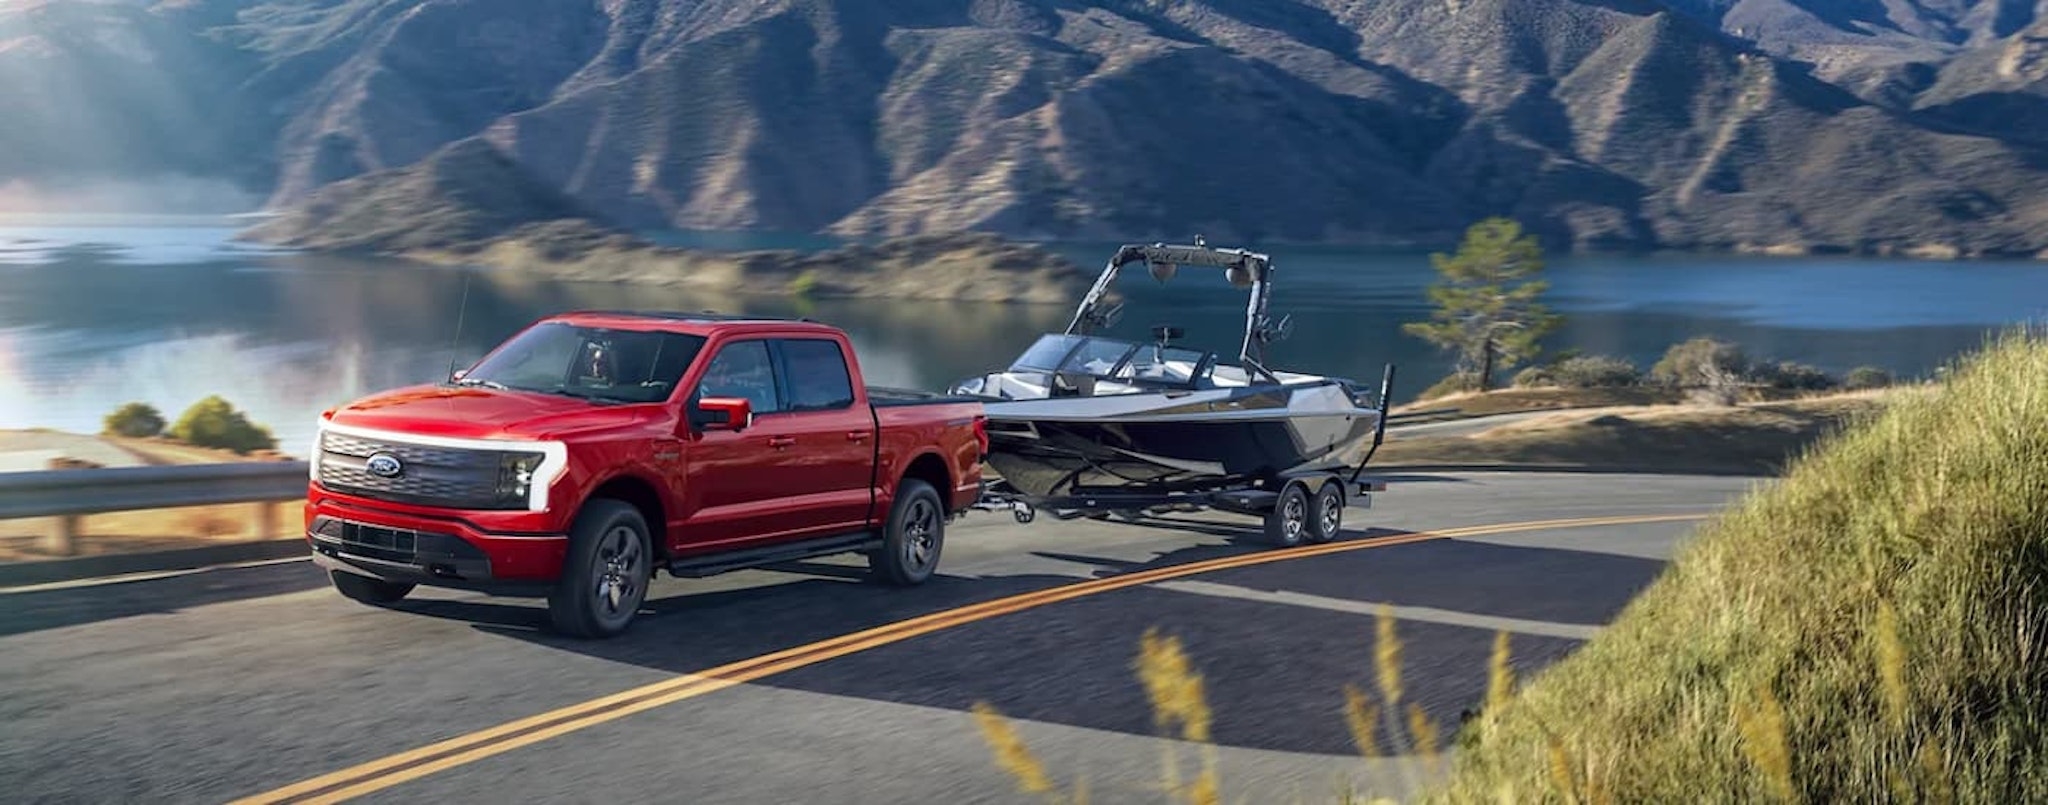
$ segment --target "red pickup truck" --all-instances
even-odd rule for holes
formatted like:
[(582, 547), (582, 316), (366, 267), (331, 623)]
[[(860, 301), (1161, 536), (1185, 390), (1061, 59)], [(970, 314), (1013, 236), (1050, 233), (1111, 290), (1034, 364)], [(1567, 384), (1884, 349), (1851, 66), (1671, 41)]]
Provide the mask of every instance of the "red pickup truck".
[(542, 318), (445, 383), (400, 388), (324, 412), (312, 458), (305, 524), (313, 555), (343, 595), (362, 602), (388, 605), (422, 584), (546, 598), (555, 628), (578, 637), (607, 637), (623, 631), (638, 612), (656, 568), (688, 578), (826, 554), (865, 552), (875, 577), (895, 585), (918, 585), (938, 567), (946, 523), (977, 500), (987, 439), (981, 406), (973, 400), (865, 387), (851, 344), (842, 331), (819, 323), (678, 313), (582, 312)]

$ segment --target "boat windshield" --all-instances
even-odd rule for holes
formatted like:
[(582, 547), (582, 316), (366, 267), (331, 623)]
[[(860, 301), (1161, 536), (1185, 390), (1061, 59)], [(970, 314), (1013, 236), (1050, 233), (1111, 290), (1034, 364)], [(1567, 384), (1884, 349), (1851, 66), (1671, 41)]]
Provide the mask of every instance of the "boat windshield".
[(1101, 338), (1088, 338), (1073, 351), (1059, 367), (1059, 371), (1066, 374), (1083, 374), (1098, 377), (1107, 377), (1137, 348), (1136, 344)]
[(1034, 344), (1015, 360), (1010, 368), (1014, 371), (1035, 371), (1048, 372), (1057, 370), (1064, 359), (1080, 342), (1088, 340), (1085, 336), (1048, 334), (1040, 337)]
[(1138, 345), (1112, 339), (1073, 335), (1044, 335), (1013, 363), (1011, 371), (1055, 372), (1107, 376)]
[(1214, 354), (1202, 350), (1135, 343), (1106, 338), (1063, 334), (1043, 336), (1013, 363), (1009, 371), (1023, 373), (1058, 373), (1149, 385), (1193, 386), (1212, 369)]

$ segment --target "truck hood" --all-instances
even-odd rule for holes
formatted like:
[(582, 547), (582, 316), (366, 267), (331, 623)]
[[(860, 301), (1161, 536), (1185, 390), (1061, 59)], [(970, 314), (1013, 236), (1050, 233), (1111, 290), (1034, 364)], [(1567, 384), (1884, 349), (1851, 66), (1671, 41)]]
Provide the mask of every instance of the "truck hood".
[(480, 439), (524, 439), (549, 438), (563, 432), (623, 425), (643, 419), (653, 406), (595, 403), (566, 396), (513, 390), (497, 390), (474, 386), (421, 385), (389, 390), (357, 400), (334, 410), (331, 421), (339, 425), (437, 437)]

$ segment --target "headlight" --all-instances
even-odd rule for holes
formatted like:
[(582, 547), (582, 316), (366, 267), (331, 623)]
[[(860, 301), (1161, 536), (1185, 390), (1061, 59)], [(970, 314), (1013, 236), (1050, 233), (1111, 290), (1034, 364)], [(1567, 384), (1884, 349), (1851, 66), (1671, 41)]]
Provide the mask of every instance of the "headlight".
[(495, 496), (502, 505), (524, 505), (529, 499), (534, 473), (545, 457), (540, 453), (501, 453)]

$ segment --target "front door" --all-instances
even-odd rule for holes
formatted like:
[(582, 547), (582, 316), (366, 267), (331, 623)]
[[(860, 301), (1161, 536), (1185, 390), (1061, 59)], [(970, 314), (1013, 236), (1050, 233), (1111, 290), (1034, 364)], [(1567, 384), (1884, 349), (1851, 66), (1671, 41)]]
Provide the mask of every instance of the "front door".
[(677, 544), (682, 550), (727, 549), (791, 538), (805, 529), (807, 519), (786, 501), (792, 489), (783, 470), (797, 439), (787, 430), (791, 420), (783, 415), (785, 396), (779, 384), (769, 340), (726, 342), (711, 359), (692, 397), (738, 397), (750, 400), (755, 416), (753, 423), (740, 431), (695, 431), (685, 449), (686, 470), (681, 497), (687, 506)]

